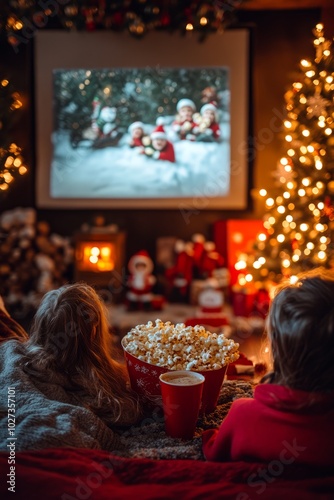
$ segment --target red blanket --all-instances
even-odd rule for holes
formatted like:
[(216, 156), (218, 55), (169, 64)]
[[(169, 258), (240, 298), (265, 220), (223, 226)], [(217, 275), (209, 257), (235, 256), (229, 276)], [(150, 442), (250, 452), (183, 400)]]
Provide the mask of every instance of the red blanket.
[(238, 500), (268, 499), (273, 500), (291, 499), (295, 500), (334, 499), (334, 472), (327, 470), (316, 470), (306, 467), (287, 465), (281, 471), (278, 465), (240, 462), (230, 463), (218, 463), (187, 460), (157, 460), (120, 458), (103, 451), (72, 449), (51, 449), (35, 452), (25, 452), (17, 453), (15, 458), (15, 492), (12, 497), (7, 481), (14, 478), (9, 476), (8, 454), (0, 453), (0, 498), (11, 498), (29, 500), (72, 500), (76, 499), (109, 500), (127, 499), (142, 500), (178, 499), (187, 500), (219, 500), (223, 498)]

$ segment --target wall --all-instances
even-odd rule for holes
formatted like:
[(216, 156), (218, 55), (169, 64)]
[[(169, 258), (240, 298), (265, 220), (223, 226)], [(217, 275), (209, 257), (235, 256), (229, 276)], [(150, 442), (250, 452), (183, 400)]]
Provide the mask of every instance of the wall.
[[(256, 154), (250, 170), (250, 188), (263, 187), (269, 190), (275, 185), (272, 173), (284, 149), (281, 133), (276, 131), (280, 121), (278, 117), (282, 111), (284, 103), (283, 96), (292, 81), (300, 59), (308, 56), (313, 58), (312, 37), (312, 29), (320, 19), (320, 9), (310, 10), (246, 12), (242, 10), (238, 16), (240, 23), (251, 27), (253, 35), (252, 60), (251, 64), (252, 78), (252, 100), (250, 120), (252, 124), (251, 134), (257, 146), (253, 150)], [(108, 210), (103, 213), (108, 223), (116, 223), (128, 232), (127, 243), (127, 256), (144, 246), (154, 255), (155, 241), (158, 236), (175, 235), (186, 240), (195, 232), (201, 232), (211, 238), (212, 225), (216, 220), (231, 218), (261, 218), (263, 211), (263, 203), (255, 200), (251, 202), (248, 210), (241, 212), (203, 211), (190, 217), (189, 223), (185, 222), (180, 211), (144, 210)], [(6, 68), (8, 76), (12, 78), (18, 90), (21, 91), (26, 105), (18, 131), (18, 143), (23, 146), (26, 159), (31, 166), (29, 173), (14, 184), (4, 198), (0, 201), (2, 210), (20, 206), (35, 206), (34, 191), (34, 150), (33, 87), (33, 41), (29, 42), (26, 46), (21, 46), (17, 55), (5, 41), (0, 41), (0, 68)], [(82, 223), (91, 221), (95, 215), (102, 211), (84, 210), (39, 210), (38, 218), (50, 221), (52, 229), (60, 234), (69, 235), (80, 228)]]

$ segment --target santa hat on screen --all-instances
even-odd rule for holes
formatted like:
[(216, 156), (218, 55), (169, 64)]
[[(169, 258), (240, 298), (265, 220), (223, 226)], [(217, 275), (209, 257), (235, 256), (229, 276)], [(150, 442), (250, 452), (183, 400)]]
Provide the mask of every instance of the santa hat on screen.
[(146, 266), (146, 270), (148, 274), (152, 272), (153, 268), (153, 263), (147, 251), (145, 250), (140, 250), (130, 258), (128, 266), (130, 272), (132, 273), (136, 272), (136, 265), (139, 264), (143, 264)]
[(208, 103), (208, 104), (203, 105), (200, 111), (201, 114), (206, 111), (209, 110), (214, 112), (215, 114), (216, 119), (217, 117), (217, 107), (212, 104), (213, 103)]
[(189, 107), (193, 109), (193, 111), (196, 111), (196, 107), (194, 102), (191, 100), (187, 98), (182, 98), (184, 99), (179, 100), (177, 104), (177, 111), (181, 111), (179, 110), (184, 107)]
[(136, 121), (130, 125), (128, 129), (129, 133), (132, 134), (135, 129), (138, 128), (142, 129), (144, 133), (144, 125), (143, 123), (139, 121)]
[(158, 125), (153, 131), (151, 134), (151, 138), (152, 140), (157, 139), (163, 139), (167, 140), (167, 136), (164, 129), (162, 125)]

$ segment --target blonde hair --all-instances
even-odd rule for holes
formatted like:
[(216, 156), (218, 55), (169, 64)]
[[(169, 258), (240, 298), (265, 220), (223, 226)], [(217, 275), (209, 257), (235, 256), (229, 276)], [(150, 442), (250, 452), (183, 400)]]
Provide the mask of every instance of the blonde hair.
[(95, 413), (109, 423), (124, 425), (134, 423), (140, 415), (140, 409), (138, 399), (128, 386), (125, 367), (113, 359), (110, 354), (110, 338), (105, 306), (96, 292), (92, 287), (84, 283), (78, 283), (71, 285), (66, 285), (45, 295), (37, 311), (32, 324), (30, 338), (27, 343), (28, 355), (27, 369), (31, 369), (44, 377), (50, 369), (60, 374), (64, 379), (64, 388), (68, 391), (78, 395), (81, 401)]

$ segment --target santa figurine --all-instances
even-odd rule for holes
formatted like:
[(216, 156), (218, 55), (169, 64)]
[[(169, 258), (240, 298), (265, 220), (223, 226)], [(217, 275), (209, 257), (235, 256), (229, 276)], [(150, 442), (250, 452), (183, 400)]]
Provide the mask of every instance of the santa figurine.
[(172, 142), (168, 141), (167, 136), (164, 129), (162, 125), (158, 125), (151, 134), (152, 147), (145, 147), (144, 152), (147, 156), (151, 156), (154, 160), (161, 160), (168, 161), (174, 163), (176, 162), (174, 148)]
[(197, 120), (197, 123), (193, 130), (197, 137), (197, 141), (210, 142), (214, 142), (219, 140), (221, 136), (221, 132), (217, 115), (218, 109), (211, 103), (203, 105), (200, 111), (200, 115)]
[(150, 310), (153, 296), (151, 292), (153, 284), (156, 282), (155, 277), (151, 274), (153, 269), (153, 263), (146, 250), (141, 250), (132, 256), (128, 264), (128, 268), (130, 272), (130, 275), (128, 279), (128, 285), (129, 289), (127, 293), (127, 297), (129, 310), (134, 310), (142, 308), (145, 310)]
[(194, 121), (194, 113), (196, 112), (196, 108), (195, 104), (191, 99), (184, 98), (177, 102), (177, 110), (178, 114), (176, 115), (175, 119), (172, 124), (172, 130), (175, 132), (179, 139), (183, 140), (187, 139), (192, 141), (196, 140), (193, 130), (196, 125)]

